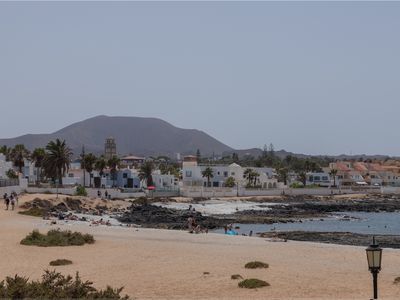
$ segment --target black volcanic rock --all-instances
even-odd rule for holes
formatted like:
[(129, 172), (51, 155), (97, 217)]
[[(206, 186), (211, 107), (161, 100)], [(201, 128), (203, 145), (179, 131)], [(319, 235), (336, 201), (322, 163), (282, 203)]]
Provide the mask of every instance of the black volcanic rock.
[(204, 216), (200, 213), (186, 210), (178, 210), (166, 208), (148, 204), (138, 205), (133, 204), (128, 211), (118, 218), (119, 221), (123, 223), (131, 223), (143, 226), (144, 227), (160, 228), (175, 229), (187, 229), (187, 221), (190, 216), (194, 217), (197, 223), (203, 228), (214, 229), (223, 226), (230, 222), (224, 219), (219, 219), (212, 217)]

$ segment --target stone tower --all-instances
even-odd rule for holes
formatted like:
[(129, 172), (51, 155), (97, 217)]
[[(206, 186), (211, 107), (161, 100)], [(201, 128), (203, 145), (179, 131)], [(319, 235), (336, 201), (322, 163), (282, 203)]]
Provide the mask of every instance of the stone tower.
[(105, 144), (105, 159), (109, 160), (109, 159), (117, 155), (115, 139), (112, 137), (110, 137), (106, 139)]

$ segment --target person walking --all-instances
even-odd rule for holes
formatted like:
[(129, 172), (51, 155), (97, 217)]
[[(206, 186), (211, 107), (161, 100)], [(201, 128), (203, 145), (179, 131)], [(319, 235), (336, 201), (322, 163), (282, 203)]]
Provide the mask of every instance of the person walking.
[(14, 197), (12, 196), (10, 200), (11, 206), (11, 210), (14, 210), (16, 201)]
[(6, 211), (7, 210), (9, 209), (10, 200), (8, 196), (5, 198)]

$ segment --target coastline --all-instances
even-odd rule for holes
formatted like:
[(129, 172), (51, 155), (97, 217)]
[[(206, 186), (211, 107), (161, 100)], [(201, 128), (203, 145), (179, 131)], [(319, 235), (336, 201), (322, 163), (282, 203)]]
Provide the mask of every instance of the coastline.
[[(124, 292), (138, 299), (313, 299), (367, 299), (370, 295), (370, 275), (367, 269), (364, 247), (335, 245), (316, 243), (290, 241), (286, 243), (270, 242), (262, 238), (254, 238), (239, 236), (227, 236), (219, 234), (190, 234), (185, 231), (120, 227), (116, 226), (61, 225), (51, 226), (40, 218), (25, 216), (1, 209), (0, 214), (0, 250), (3, 255), (0, 261), (0, 278), (17, 274), (36, 279), (47, 269), (50, 260), (61, 258), (72, 259), (73, 265), (55, 268), (60, 272), (73, 275), (78, 270), (83, 279), (94, 281), (95, 286), (104, 287), (108, 284), (116, 287), (125, 286)], [(34, 229), (45, 231), (51, 228), (58, 228), (94, 234), (96, 244), (79, 247), (68, 247), (42, 248), (23, 246), (18, 243), (26, 234)], [(394, 277), (400, 276), (400, 250), (385, 249), (383, 269), (380, 275), (381, 296), (385, 299), (399, 299), (400, 287), (393, 284)], [(229, 279), (232, 274), (240, 274), (246, 278), (253, 277), (268, 281), (272, 285), (266, 288), (254, 290), (241, 289), (237, 287), (237, 281)], [(244, 264), (254, 259), (269, 263), (270, 268), (266, 270), (244, 270)], [(21, 203), (25, 200), (23, 195)]]

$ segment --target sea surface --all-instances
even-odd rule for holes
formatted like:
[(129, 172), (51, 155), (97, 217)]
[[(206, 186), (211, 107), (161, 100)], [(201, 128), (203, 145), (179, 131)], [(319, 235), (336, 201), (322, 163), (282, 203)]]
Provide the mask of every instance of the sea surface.
[[(334, 214), (333, 216), (321, 219), (310, 219), (302, 220), (302, 222), (290, 223), (264, 224), (233, 224), (234, 227), (239, 227), (239, 229), (234, 229), (240, 234), (248, 234), (252, 230), (254, 234), (263, 232), (278, 231), (298, 231), (343, 232), (348, 232), (364, 234), (375, 234), (400, 235), (400, 212), (382, 212), (378, 213), (358, 212), (344, 212)], [(220, 233), (224, 233), (224, 229), (219, 229), (212, 232)]]

